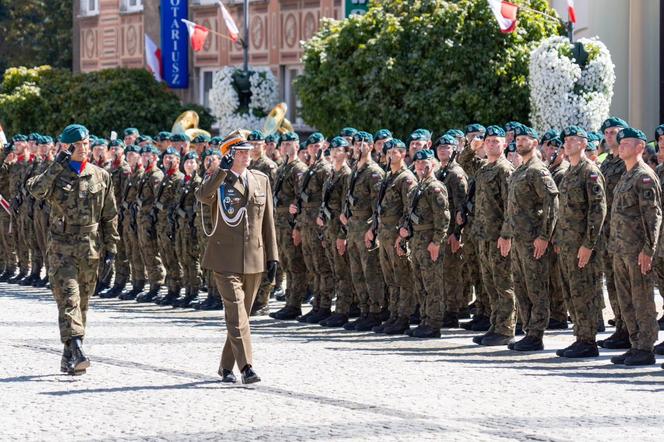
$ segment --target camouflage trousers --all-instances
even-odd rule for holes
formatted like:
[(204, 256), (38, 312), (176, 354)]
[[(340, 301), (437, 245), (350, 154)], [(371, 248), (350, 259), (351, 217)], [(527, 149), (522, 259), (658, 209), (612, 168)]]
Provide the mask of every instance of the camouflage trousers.
[(324, 247), (328, 260), (333, 270), (336, 296), (335, 312), (341, 314), (348, 314), (353, 300), (353, 293), (349, 262), (347, 253), (342, 256), (338, 252), (336, 248), (336, 241), (337, 237), (336, 232), (332, 232), (326, 228)]
[(174, 225), (171, 225), (168, 221), (165, 214), (162, 216), (160, 211), (160, 216), (156, 226), (157, 234), (157, 242), (159, 249), (159, 253), (166, 271), (165, 282), (169, 290), (179, 291), (182, 286), (182, 267), (178, 259), (175, 248), (176, 237), (177, 233)]
[(442, 277), (441, 286), (443, 290), (443, 309), (445, 313), (459, 313), (467, 304), (467, 299), (464, 292), (464, 285), (463, 272), (465, 264), (464, 255), (462, 249), (458, 250), (457, 253), (453, 253), (450, 245), (446, 242), (443, 248), (441, 246), (442, 260), (439, 259), (441, 266), (439, 273)]
[(16, 228), (14, 218), (9, 216), (4, 210), (0, 210), (0, 253), (2, 256), (3, 265), (7, 267), (8, 270), (15, 270), (18, 262), (16, 253), (15, 242), (15, 236)]
[(40, 258), (39, 262), (42, 262), (46, 264), (48, 271), (48, 265), (46, 253), (47, 250), (49, 214), (45, 209), (39, 209), (35, 208), (33, 220), (34, 239), (37, 245), (35, 253), (40, 253)]
[(594, 343), (596, 338), (598, 313), (599, 307), (596, 294), (598, 286), (601, 290), (601, 282), (598, 277), (598, 271), (599, 257), (594, 253), (586, 266), (580, 270), (578, 266), (578, 249), (567, 249), (563, 248), (558, 256), (558, 261), (560, 268), (559, 281), (574, 324), (574, 334), (579, 342)]
[(24, 203), (21, 207), (18, 214), (15, 219), (17, 220), (16, 227), (15, 246), (18, 258), (20, 271), (26, 273), (30, 272), (31, 262), (31, 246), (29, 239), (32, 233), (32, 220), (28, 217), (26, 203)]
[(319, 239), (320, 228), (314, 225), (308, 225), (301, 228), (302, 246), (302, 252), (306, 268), (308, 272), (312, 277), (312, 289), (315, 295), (314, 304), (314, 309), (330, 309), (334, 295), (334, 278), (332, 268), (327, 257), (320, 238)]
[(380, 266), (379, 250), (378, 247), (371, 250), (367, 249), (364, 240), (367, 225), (361, 222), (357, 222), (354, 224), (349, 225), (347, 240), (347, 251), (352, 283), (357, 295), (360, 310), (363, 314), (370, 313), (380, 313), (385, 300), (385, 287), (382, 272)]
[[(441, 285), (441, 276), (439, 273), (441, 268), (438, 261), (433, 261), (427, 248), (433, 237), (433, 230), (424, 230), (422, 231), (414, 231), (412, 236), (409, 240), (409, 246), (411, 253), (411, 264), (416, 293), (418, 297), (418, 302), (420, 306), (421, 324), (430, 326), (435, 329), (440, 329), (442, 325), (442, 313), (443, 291)], [(441, 254), (437, 260), (443, 259)]]
[(516, 303), (511, 265), (512, 256), (503, 257), (497, 247), (497, 241), (479, 241), (478, 244), (481, 274), (484, 287), (489, 297), (491, 306), (490, 320), (491, 326), (489, 331), (506, 336), (514, 336), (516, 323)]
[[(117, 253), (114, 262), (115, 284), (123, 286), (130, 280), (130, 269), (128, 253), (124, 237), (125, 230), (124, 225), (129, 224), (129, 220), (126, 216), (122, 222), (118, 221), (118, 231), (120, 236), (120, 240), (117, 244)], [(121, 208), (118, 210), (125, 210)]]
[[(568, 314), (568, 308), (566, 304), (570, 301), (565, 297), (561, 279), (562, 271), (560, 263), (560, 256), (555, 253), (546, 253), (550, 260), (549, 284), (550, 292), (550, 302), (549, 307), (551, 319), (566, 323)], [(572, 308), (570, 305), (569, 309), (571, 312)], [(552, 248), (552, 244), (548, 246)]]
[(652, 267), (655, 274), (655, 285), (659, 290), (660, 296), (664, 297), (664, 257), (656, 256), (654, 258)]
[(280, 225), (276, 225), (277, 239), (277, 243), (279, 250), (280, 263), (283, 267), (287, 281), (287, 292), (286, 305), (298, 308), (300, 309), (307, 289), (306, 272), (301, 246), (295, 246), (292, 237), (292, 230), (286, 222), (286, 226)]
[(138, 226), (135, 231), (131, 226), (130, 220), (126, 218), (122, 226), (123, 234), (121, 238), (128, 256), (132, 284), (137, 284), (146, 280), (146, 269), (141, 252), (141, 250), (138, 233)]
[(61, 342), (65, 343), (74, 337), (83, 337), (85, 334), (87, 314), (89, 299), (94, 292), (97, 281), (98, 260), (80, 256), (66, 255), (59, 253), (57, 243), (51, 243), (48, 254), (49, 258), (49, 279), (58, 310), (58, 319)]
[(412, 268), (409, 256), (398, 256), (395, 244), (398, 237), (398, 231), (394, 228), (389, 228), (382, 226), (378, 237), (380, 246), (379, 252), (380, 264), (385, 283), (388, 291), (388, 307), (391, 318), (409, 318), (415, 311), (417, 303), (414, 291), (415, 285), (413, 278)]
[(548, 247), (544, 256), (537, 260), (533, 258), (534, 250), (533, 242), (513, 239), (511, 251), (512, 256), (511, 265), (513, 276), (515, 294), (517, 301), (523, 328), (527, 335), (541, 338), (548, 325), (550, 316), (549, 305), (549, 285), (550, 259), (547, 255), (553, 252)]
[[(600, 247), (600, 258), (597, 272), (600, 280), (601, 280), (601, 274), (603, 273), (608, 295), (609, 301), (614, 315), (616, 330), (621, 330), (626, 327), (622, 318), (621, 310), (616, 287), (613, 265), (613, 257), (608, 252), (605, 247)], [(606, 238), (604, 242), (608, 242), (608, 238)]]
[(201, 283), (201, 269), (200, 262), (201, 250), (200, 246), (201, 241), (197, 227), (190, 227), (186, 218), (180, 217), (178, 220), (179, 224), (176, 230), (176, 238), (175, 248), (177, 261), (181, 264), (182, 274), (182, 283), (184, 287), (188, 289), (199, 290)]
[[(202, 281), (207, 287), (208, 292), (208, 296), (214, 296), (222, 300), (221, 295), (217, 289), (214, 276), (214, 272), (201, 268), (202, 274)], [(199, 262), (202, 262), (204, 254), (208, 244), (209, 239), (204, 233), (200, 233), (200, 247)], [(207, 226), (206, 229), (208, 232), (212, 232), (212, 226)]]
[(161, 285), (164, 283), (165, 275), (165, 271), (159, 251), (157, 240), (157, 230), (155, 225), (149, 216), (144, 216), (139, 218), (138, 225), (138, 235), (141, 252), (150, 284)]
[(654, 290), (653, 283), (654, 275), (652, 271), (643, 276), (641, 272), (637, 256), (633, 255), (621, 255), (613, 254), (613, 268), (614, 280), (620, 306), (620, 311), (629, 336), (631, 347), (638, 350), (653, 351), (654, 344), (657, 340), (659, 328), (657, 322), (657, 314), (654, 299)]
[[(467, 301), (471, 300), (473, 290), (475, 297), (475, 304), (477, 315), (491, 317), (491, 306), (490, 297), (485, 286), (480, 264), (480, 249), (479, 244), (482, 242), (476, 240), (469, 235), (463, 238), (464, 244), (463, 252), (464, 254), (464, 269), (463, 273), (464, 289), (464, 296)], [(468, 226), (463, 230), (470, 231)]]

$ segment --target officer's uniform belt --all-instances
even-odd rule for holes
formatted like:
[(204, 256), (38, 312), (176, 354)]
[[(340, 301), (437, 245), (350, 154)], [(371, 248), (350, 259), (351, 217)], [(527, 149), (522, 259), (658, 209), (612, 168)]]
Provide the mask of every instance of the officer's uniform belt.
[(92, 233), (97, 231), (99, 223), (95, 223), (88, 225), (64, 225), (64, 233), (69, 234)]
[(412, 227), (414, 232), (415, 231), (420, 231), (433, 230), (434, 226), (433, 222), (428, 224), (413, 225)]

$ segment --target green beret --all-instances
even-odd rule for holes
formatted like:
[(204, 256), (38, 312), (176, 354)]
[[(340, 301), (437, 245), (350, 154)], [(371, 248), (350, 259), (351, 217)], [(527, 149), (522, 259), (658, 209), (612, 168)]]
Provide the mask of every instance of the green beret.
[(375, 133), (373, 137), (375, 141), (377, 141), (389, 139), (393, 137), (392, 133), (387, 129), (380, 129)]
[(357, 129), (350, 127), (345, 127), (347, 128), (343, 128), (340, 132), (340, 136), (347, 137), (353, 137), (358, 131)]
[(272, 133), (274, 134), (267, 135), (265, 138), (265, 142), (268, 143), (278, 143), (279, 141), (279, 135), (276, 133)]
[(213, 137), (209, 140), (209, 144), (214, 146), (218, 146), (222, 144), (223, 143), (223, 139), (224, 138), (216, 136), (218, 137)]
[(316, 144), (325, 141), (325, 138), (323, 134), (319, 132), (313, 132), (307, 139), (307, 144)]
[(247, 141), (263, 141), (266, 139), (265, 138), (263, 134), (260, 130), (254, 130), (247, 136)]
[(359, 142), (366, 142), (369, 144), (373, 144), (374, 142), (373, 136), (369, 133), (365, 131), (358, 131), (353, 137), (353, 141), (354, 143)]
[(568, 136), (577, 136), (583, 138), (588, 139), (588, 135), (586, 131), (582, 128), (577, 126), (570, 126), (566, 128), (565, 128), (561, 134), (560, 137), (562, 141)]
[(417, 129), (411, 133), (409, 137), (411, 141), (430, 141), (431, 139), (431, 132), (426, 129)]
[(28, 136), (28, 141), (33, 141), (37, 142), (41, 136), (39, 133), (33, 132), (35, 133), (30, 133)]
[(147, 141), (151, 143), (153, 142), (153, 140), (150, 136), (146, 135), (140, 135), (136, 140), (137, 143), (139, 143)]
[(527, 126), (523, 125), (518, 125), (514, 130), (515, 136), (526, 136), (530, 138), (536, 139), (539, 137), (538, 136), (537, 132), (533, 129)]
[(338, 136), (333, 138), (330, 142), (330, 149), (337, 148), (342, 148), (349, 147), (349, 143), (346, 140), (346, 139), (340, 136)]
[(28, 141), (28, 137), (25, 135), (21, 134), (17, 134), (12, 137), (12, 142)]
[(109, 144), (107, 140), (103, 138), (97, 138), (91, 143), (91, 147), (104, 146), (102, 147), (108, 148), (108, 144)]
[(559, 138), (560, 134), (557, 130), (553, 129), (548, 129), (543, 135), (540, 141), (540, 144), (544, 144), (545, 142), (549, 142), (555, 138)]
[(620, 118), (616, 117), (609, 117), (609, 118), (605, 120), (602, 124), (600, 129), (602, 133), (607, 129), (613, 127), (617, 127), (628, 128), (629, 126), (627, 122)]
[(69, 144), (75, 143), (83, 140), (90, 137), (88, 129), (83, 126), (79, 124), (73, 124), (66, 126), (61, 135), (61, 139), (62, 143)]
[(141, 152), (141, 147), (136, 144), (134, 144), (126, 146), (126, 152), (129, 153), (131, 152), (140, 154)]
[(476, 123), (468, 125), (467, 125), (465, 129), (465, 134), (466, 134), (474, 132), (482, 132), (482, 133), (486, 132), (486, 128), (483, 125)]
[(40, 136), (37, 142), (37, 144), (41, 145), (45, 145), (53, 143), (53, 138), (49, 136)]
[(506, 153), (511, 153), (516, 152), (516, 143), (517, 142), (513, 141), (509, 143), (506, 149)]
[(139, 133), (138, 129), (136, 128), (131, 127), (129, 128), (124, 129), (124, 136), (138, 135)]
[(496, 125), (493, 125), (486, 128), (485, 136), (488, 137), (496, 136), (497, 137), (504, 137), (507, 135), (506, 134), (505, 130), (501, 127)]
[(459, 143), (457, 138), (455, 136), (448, 134), (444, 134), (446, 135), (442, 135), (436, 142), (435, 145), (437, 147), (441, 145), (447, 145), (458, 146)]
[(196, 160), (200, 157), (198, 155), (196, 152), (192, 151), (191, 151), (184, 155), (183, 160), (183, 161), (192, 160), (190, 159)]
[(166, 131), (162, 131), (158, 133), (154, 138), (155, 141), (168, 141), (172, 135), (171, 132)]
[(217, 156), (222, 157), (221, 151), (218, 149), (207, 149), (202, 155), (202, 159), (204, 162), (206, 158), (210, 156)]
[(515, 130), (517, 127), (521, 125), (521, 123), (515, 121), (511, 121), (507, 123), (506, 123), (504, 128), (506, 132), (509, 131)]
[(416, 152), (414, 156), (414, 161), (425, 160), (429, 160), (434, 158), (434, 152), (430, 149), (424, 149)]
[(180, 155), (179, 150), (172, 146), (168, 146), (164, 152), (163, 155), (173, 155), (178, 157), (179, 159), (180, 157)]
[(596, 151), (600, 142), (594, 140), (593, 141), (589, 141), (585, 150), (588, 151)]
[(664, 135), (664, 123), (663, 125), (659, 125), (655, 130), (655, 141), (658, 141), (660, 136)]
[(141, 149), (140, 153), (143, 154), (152, 154), (159, 155), (160, 151), (152, 144), (147, 144)]
[(197, 136), (192, 140), (193, 145), (194, 144), (205, 143), (209, 142), (211, 138), (208, 135), (202, 134)]
[(124, 141), (120, 139), (110, 140), (109, 147), (111, 148), (120, 147), (124, 149), (125, 147)]
[(281, 140), (282, 142), (295, 141), (299, 141), (300, 140), (298, 134), (294, 132), (286, 132), (281, 135)]
[(560, 148), (563, 144), (562, 140), (560, 138), (556, 137), (557, 138), (551, 138), (553, 139), (549, 140), (549, 145), (558, 148)]
[(597, 132), (589, 131), (587, 133), (589, 142), (598, 142), (603, 138)]
[(457, 138), (461, 138), (464, 137), (464, 133), (461, 130), (457, 129), (450, 129), (444, 134), (446, 135), (450, 135)]
[(186, 134), (182, 133), (174, 133), (176, 134), (171, 134), (168, 140), (172, 142), (190, 142), (191, 138)]
[(645, 135), (641, 130), (634, 128), (626, 127), (619, 132), (617, 136), (617, 141), (620, 142), (624, 139), (634, 138), (647, 142), (647, 139)]
[(384, 153), (392, 149), (406, 149), (405, 143), (401, 140), (396, 138), (393, 138), (388, 140), (384, 143), (383, 148)]

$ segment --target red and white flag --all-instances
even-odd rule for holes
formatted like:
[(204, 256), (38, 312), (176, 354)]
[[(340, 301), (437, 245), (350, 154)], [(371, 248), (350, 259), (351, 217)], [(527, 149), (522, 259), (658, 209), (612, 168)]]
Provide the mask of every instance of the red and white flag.
[(576, 22), (576, 15), (574, 5), (574, 0), (567, 0), (568, 8), (568, 18), (571, 23), (575, 24)]
[(517, 5), (504, 1), (498, 0), (488, 0), (489, 5), (498, 23), (502, 33), (510, 33), (515, 31), (518, 23), (517, 17), (518, 7)]
[(233, 42), (237, 42), (239, 35), (239, 31), (237, 26), (235, 22), (230, 14), (221, 1), (222, 0), (218, 0), (221, 10), (224, 21), (229, 33), (230, 37)]
[(13, 215), (10, 204), (1, 194), (0, 197), (0, 205), (10, 216), (11, 217)]
[(160, 82), (162, 81), (162, 62), (161, 51), (149, 36), (146, 33), (145, 38), (145, 53), (147, 68), (153, 75), (156, 80)]
[(182, 22), (186, 24), (190, 39), (193, 51), (197, 52), (203, 49), (207, 36), (209, 32), (208, 28), (185, 19), (181, 19)]

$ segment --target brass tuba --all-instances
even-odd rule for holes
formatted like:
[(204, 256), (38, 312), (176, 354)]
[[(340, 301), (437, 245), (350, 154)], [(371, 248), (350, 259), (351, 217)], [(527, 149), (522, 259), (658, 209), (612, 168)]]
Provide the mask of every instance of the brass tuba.
[(293, 128), (291, 123), (285, 117), (288, 108), (286, 103), (283, 102), (276, 105), (267, 116), (262, 131), (265, 136), (277, 133), (282, 134), (288, 132), (292, 132)]
[(196, 136), (203, 135), (210, 137), (211, 135), (208, 131), (198, 128), (199, 120), (198, 114), (194, 111), (189, 110), (182, 113), (175, 121), (171, 130), (172, 133), (183, 133), (188, 135), (190, 139), (194, 139)]

